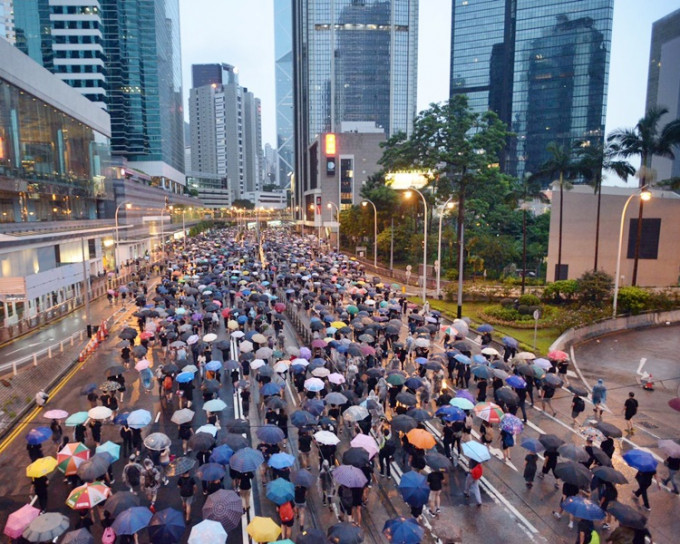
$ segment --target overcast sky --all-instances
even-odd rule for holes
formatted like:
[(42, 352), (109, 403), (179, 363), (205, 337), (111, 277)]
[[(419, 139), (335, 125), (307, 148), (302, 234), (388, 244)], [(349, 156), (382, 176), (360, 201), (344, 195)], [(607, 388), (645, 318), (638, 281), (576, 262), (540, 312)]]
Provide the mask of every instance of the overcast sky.
[[(224, 62), (238, 66), (240, 70), (240, 84), (246, 87), (262, 100), (262, 122), (263, 144), (276, 142), (275, 110), (274, 23), (274, 2), (287, 2), (291, 0), (180, 0), (181, 12), (182, 56), (185, 105), (191, 84), (191, 65), (198, 63)], [(680, 0), (615, 0), (606, 129), (607, 133), (614, 128), (633, 126), (644, 112), (652, 22), (680, 7)], [(448, 96), (449, 75), (451, 0), (420, 0), (420, 18), (418, 88), (418, 111), (426, 108), (429, 103), (446, 100)]]

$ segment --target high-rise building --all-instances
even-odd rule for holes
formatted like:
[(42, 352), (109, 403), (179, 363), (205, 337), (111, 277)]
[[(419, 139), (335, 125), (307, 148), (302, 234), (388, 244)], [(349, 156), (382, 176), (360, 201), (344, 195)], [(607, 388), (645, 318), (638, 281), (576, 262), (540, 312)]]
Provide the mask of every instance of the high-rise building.
[(277, 138), (276, 147), (278, 162), (276, 183), (283, 188), (288, 187), (294, 166), (293, 79), (292, 2), (288, 1), (274, 2), (274, 25), (276, 105), (276, 122)]
[[(680, 9), (679, 9), (653, 23), (647, 91), (646, 110), (655, 106), (668, 108), (668, 112), (660, 121), (660, 127), (680, 117)], [(675, 160), (656, 156), (652, 158), (652, 167), (656, 172), (656, 180), (664, 180), (674, 177), (680, 177), (680, 153), (676, 153)]]
[(245, 163), (245, 182), (244, 184), (246, 192), (258, 191), (262, 189), (263, 167), (263, 158), (261, 124), (261, 102), (259, 98), (255, 97), (253, 93), (244, 88), (243, 97), (243, 132)]
[(414, 0), (304, 0), (293, 4), (293, 45), (295, 153), (294, 206), (306, 210), (316, 194), (321, 192), (317, 178), (311, 174), (313, 146), (321, 134), (339, 132), (342, 122), (373, 123), (389, 137), (398, 132), (410, 133), (416, 113), (418, 2)]
[(502, 156), (502, 167), (508, 173), (522, 177), (525, 173), (536, 172), (549, 157), (545, 147), (551, 142), (571, 146), (576, 140), (603, 140), (613, 12), (613, 0), (480, 0), (454, 0), (452, 15), (450, 94), (466, 94), (473, 110), (480, 113), (490, 110), (495, 111), (515, 135)]
[(12, 12), (12, 0), (0, 0), (0, 38), (3, 38), (11, 43), (15, 43), (14, 24), (14, 20)]

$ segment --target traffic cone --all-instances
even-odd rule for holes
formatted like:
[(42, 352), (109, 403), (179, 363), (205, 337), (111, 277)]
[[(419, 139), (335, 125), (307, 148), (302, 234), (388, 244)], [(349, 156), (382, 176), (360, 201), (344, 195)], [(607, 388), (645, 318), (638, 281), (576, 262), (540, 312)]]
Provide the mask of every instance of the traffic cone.
[(649, 391), (653, 391), (654, 389), (654, 384), (652, 374), (648, 375), (643, 386), (643, 389)]

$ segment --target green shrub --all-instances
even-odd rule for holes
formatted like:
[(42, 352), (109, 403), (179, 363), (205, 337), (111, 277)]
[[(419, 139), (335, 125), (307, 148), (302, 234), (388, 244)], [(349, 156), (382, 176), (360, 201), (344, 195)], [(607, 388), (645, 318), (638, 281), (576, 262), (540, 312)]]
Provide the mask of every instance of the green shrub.
[(578, 299), (583, 304), (599, 307), (602, 307), (611, 295), (613, 284), (613, 280), (611, 276), (602, 271), (587, 271), (577, 280), (578, 288)]
[(546, 286), (543, 293), (543, 300), (559, 304), (560, 303), (573, 300), (574, 296), (578, 290), (578, 280), (559, 280), (547, 285)]
[(522, 305), (533, 306), (537, 306), (541, 304), (540, 298), (533, 294), (525, 294), (520, 296), (519, 300), (519, 304)]
[(503, 308), (514, 308), (515, 300), (511, 298), (505, 298), (501, 299), (500, 304)]
[(618, 307), (621, 312), (636, 315), (645, 310), (648, 309), (651, 298), (652, 298), (650, 292), (638, 287), (631, 286), (621, 288), (618, 293)]

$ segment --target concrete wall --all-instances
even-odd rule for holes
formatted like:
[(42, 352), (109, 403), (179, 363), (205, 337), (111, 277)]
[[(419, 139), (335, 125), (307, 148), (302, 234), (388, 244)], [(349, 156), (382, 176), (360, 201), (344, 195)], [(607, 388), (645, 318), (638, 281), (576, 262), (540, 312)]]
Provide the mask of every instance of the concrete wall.
[[(654, 190), (652, 199), (644, 204), (644, 218), (661, 218), (661, 228), (657, 260), (640, 259), (638, 269), (638, 286), (670, 286), (679, 284), (680, 271), (680, 196), (672, 192)], [(562, 264), (568, 264), (568, 279), (575, 279), (593, 268), (594, 260), (597, 197), (591, 187), (577, 186), (572, 189), (564, 191)], [(604, 187), (602, 197), (598, 268), (613, 276), (615, 275), (621, 214), (626, 200), (636, 189), (612, 187)], [(548, 281), (554, 281), (555, 266), (557, 262), (558, 246), (560, 194), (556, 188), (553, 193), (548, 258)], [(628, 206), (624, 226), (621, 266), (621, 286), (630, 285), (634, 260), (626, 258), (630, 219), (637, 219), (639, 199), (633, 198)]]

